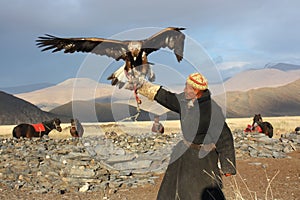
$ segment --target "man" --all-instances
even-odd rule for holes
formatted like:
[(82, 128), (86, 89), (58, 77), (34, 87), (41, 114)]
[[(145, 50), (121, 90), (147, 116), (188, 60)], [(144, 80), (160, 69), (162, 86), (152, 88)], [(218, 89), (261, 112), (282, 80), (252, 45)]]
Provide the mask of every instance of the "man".
[(164, 128), (163, 124), (159, 122), (159, 117), (160, 116), (156, 115), (154, 117), (154, 123), (153, 123), (151, 131), (155, 133), (162, 133), (160, 134), (164, 133)]
[[(144, 81), (141, 86), (137, 91), (140, 94), (147, 97), (151, 100), (155, 100), (160, 104), (173, 111), (178, 113), (180, 116), (181, 127), (184, 139), (175, 146), (171, 155), (170, 161), (158, 193), (157, 199), (161, 200), (176, 199), (219, 199), (225, 199), (222, 190), (222, 180), (221, 175), (227, 176), (236, 174), (235, 165), (235, 155), (233, 139), (231, 131), (225, 122), (225, 118), (220, 107), (211, 99), (206, 78), (201, 73), (193, 73), (187, 77), (184, 93), (176, 94), (166, 90), (160, 86)], [(221, 164), (221, 173), (218, 165), (218, 160)]]

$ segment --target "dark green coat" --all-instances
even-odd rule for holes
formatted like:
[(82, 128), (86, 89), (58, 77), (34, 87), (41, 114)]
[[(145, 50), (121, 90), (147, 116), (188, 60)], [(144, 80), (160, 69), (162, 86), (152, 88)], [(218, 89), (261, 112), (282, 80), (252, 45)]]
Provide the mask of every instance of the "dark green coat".
[(198, 99), (190, 106), (184, 97), (184, 93), (176, 94), (160, 88), (154, 98), (157, 102), (180, 115), (181, 127), (184, 139), (195, 144), (208, 144), (213, 143), (216, 145), (216, 149), (209, 152), (190, 148), (182, 141), (181, 141), (174, 147), (169, 164), (159, 191), (157, 198), (162, 200), (175, 199), (225, 199), (221, 190), (222, 182), (220, 174), (220, 170), (217, 164), (219, 160), (221, 164), (221, 169), (223, 173), (235, 174), (235, 154), (232, 134), (225, 121), (225, 118), (220, 107), (211, 99), (209, 90), (205, 91), (202, 97)]

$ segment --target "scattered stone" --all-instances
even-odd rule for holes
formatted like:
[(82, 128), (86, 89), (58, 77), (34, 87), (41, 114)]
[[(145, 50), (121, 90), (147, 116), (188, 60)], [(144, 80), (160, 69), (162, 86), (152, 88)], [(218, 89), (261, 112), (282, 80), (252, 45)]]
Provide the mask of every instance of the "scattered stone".
[(270, 138), (261, 133), (251, 132), (234, 131), (233, 133), (235, 142), (235, 147), (237, 155), (237, 158), (257, 157), (274, 158), (285, 158), (289, 157), (285, 154), (299, 149), (300, 145), (299, 140), (300, 142), (300, 136), (294, 133), (290, 133), (282, 134), (279, 139), (274, 138)]
[(272, 156), (275, 158), (285, 158), (286, 156), (287, 155), (283, 152), (276, 152), (276, 151), (272, 153)]
[(262, 163), (258, 162), (252, 162), (247, 164), (252, 165), (258, 166), (262, 165)]
[(168, 158), (174, 145), (181, 139), (177, 134), (163, 135), (143, 134), (134, 136), (126, 134), (119, 135), (115, 133), (107, 134), (103, 136), (89, 136), (78, 139), (71, 138), (67, 139), (35, 138), (31, 140), (22, 138), (18, 140), (12, 138), (4, 139), (0, 139), (0, 183), (5, 184), (14, 189), (19, 189), (23, 187), (30, 187), (34, 192), (43, 194), (52, 191), (62, 194), (69, 191), (86, 192), (90, 190), (95, 191), (105, 191), (108, 187), (110, 192), (115, 193), (121, 188), (137, 187), (146, 184), (154, 184), (154, 173), (160, 172), (164, 172), (168, 164), (166, 157)]
[(138, 169), (149, 168), (152, 162), (151, 160), (143, 160), (137, 161), (136, 159), (135, 161), (129, 162), (125, 162), (117, 163), (112, 166), (118, 170), (131, 170)]
[(79, 190), (79, 192), (85, 192), (89, 190), (90, 185), (88, 183), (84, 183), (86, 184), (82, 186)]
[[(114, 132), (110, 133), (108, 132), (104, 135), (92, 136), (88, 136), (78, 139), (71, 138), (67, 139), (35, 138), (31, 140), (22, 138), (18, 140), (13, 138), (0, 139), (0, 183), (17, 190), (27, 187), (34, 192), (43, 194), (52, 191), (62, 194), (71, 191), (81, 192), (96, 191), (102, 192), (105, 191), (114, 193), (121, 189), (135, 188), (145, 184), (153, 184), (157, 174), (165, 172), (169, 161), (169, 157), (173, 147), (182, 139), (181, 133), (163, 134), (141, 133), (140, 135), (120, 134)], [(264, 134), (254, 133), (245, 133), (242, 131), (233, 131), (237, 159), (245, 159), (251, 157), (280, 158), (288, 158), (287, 153), (299, 149), (300, 143), (300, 135), (293, 133), (287, 133), (282, 135), (280, 139), (268, 138)], [(248, 164), (257, 166), (268, 167), (258, 162)]]
[(110, 163), (117, 162), (121, 162), (132, 161), (135, 157), (136, 159), (136, 155), (132, 154), (129, 154), (125, 155), (113, 155), (106, 160), (106, 162)]

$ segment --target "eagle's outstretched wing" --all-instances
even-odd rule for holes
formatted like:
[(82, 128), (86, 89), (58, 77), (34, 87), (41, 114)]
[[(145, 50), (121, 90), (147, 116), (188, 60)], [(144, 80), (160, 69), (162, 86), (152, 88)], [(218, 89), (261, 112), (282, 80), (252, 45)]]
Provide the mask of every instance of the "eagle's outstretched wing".
[(56, 52), (59, 51), (64, 50), (64, 53), (85, 52), (92, 53), (99, 55), (105, 55), (113, 58), (117, 60), (121, 59), (125, 59), (126, 55), (128, 51), (128, 46), (127, 42), (123, 41), (106, 39), (100, 38), (61, 38), (46, 34), (45, 36), (41, 37), (36, 41), (38, 47), (43, 48), (42, 51), (50, 50), (53, 49), (52, 52)]
[(167, 47), (171, 50), (174, 50), (174, 52), (179, 63), (181, 61), (183, 57), (184, 45), (185, 35), (180, 31), (186, 29), (184, 28), (168, 27), (150, 37), (150, 38), (144, 40), (142, 48), (146, 53), (148, 55), (154, 51)]

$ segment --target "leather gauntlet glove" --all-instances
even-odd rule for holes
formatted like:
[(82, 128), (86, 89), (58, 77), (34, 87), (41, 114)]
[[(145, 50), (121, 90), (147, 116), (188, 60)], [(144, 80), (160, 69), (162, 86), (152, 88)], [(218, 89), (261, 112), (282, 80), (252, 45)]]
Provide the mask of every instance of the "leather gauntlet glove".
[(150, 100), (153, 101), (155, 96), (157, 92), (160, 88), (162, 86), (154, 84), (147, 81), (144, 81), (144, 82), (141, 87), (137, 89), (137, 93), (142, 95), (146, 97)]

